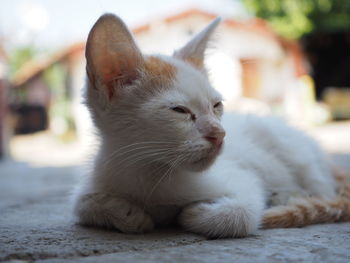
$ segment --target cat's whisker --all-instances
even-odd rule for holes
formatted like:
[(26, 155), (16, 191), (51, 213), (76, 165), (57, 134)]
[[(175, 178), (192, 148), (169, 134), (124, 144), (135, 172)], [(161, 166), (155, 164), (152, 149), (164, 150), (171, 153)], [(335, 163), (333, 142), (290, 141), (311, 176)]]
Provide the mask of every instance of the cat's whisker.
[[(178, 155), (180, 154), (176, 151), (174, 151), (170, 150), (169, 153), (165, 154), (163, 154), (158, 158), (153, 157), (150, 163), (158, 163), (165, 160), (170, 161), (168, 160), (175, 156), (174, 163), (177, 159), (181, 159), (181, 163), (187, 159), (188, 154), (186, 155)], [(166, 162), (162, 165), (161, 164), (158, 170), (157, 168), (157, 171), (160, 170), (165, 163), (165, 166), (169, 165), (169, 162)], [(148, 163), (144, 165), (146, 166)], [(156, 174), (155, 172), (152, 174)]]
[[(182, 159), (180, 156), (179, 160), (180, 159), (176, 164), (176, 166), (178, 166), (182, 164), (186, 159), (186, 156), (182, 156)], [(167, 180), (170, 181), (171, 175), (173, 173), (169, 173), (167, 177), (168, 177)], [(174, 167), (175, 169), (175, 164)]]
[(146, 145), (163, 144), (171, 144), (175, 142), (167, 141), (147, 141), (145, 142), (139, 142), (131, 144), (126, 145), (122, 147), (116, 149), (116, 151), (120, 151), (131, 147), (142, 145)]
[(166, 172), (165, 174), (163, 174), (160, 178), (155, 184), (148, 195), (145, 199), (144, 205), (144, 209), (145, 209), (145, 205), (149, 202), (149, 200), (157, 187), (166, 176)]
[(151, 190), (148, 196), (145, 200), (145, 204), (148, 203), (149, 200), (156, 189), (160, 184), (163, 180), (164, 179), (168, 176), (169, 173), (170, 175), (178, 162), (179, 159), (181, 159), (181, 156), (180, 156), (175, 159), (175, 160), (169, 167), (167, 170), (156, 183)]
[[(147, 154), (147, 156), (144, 156), (143, 154), (138, 158), (130, 158), (126, 160), (123, 161), (125, 162), (120, 164), (124, 169), (129, 168), (129, 167), (138, 163), (139, 166), (141, 162), (148, 159), (148, 161), (151, 156), (153, 159), (159, 155), (162, 158), (157, 159), (157, 161), (166, 160), (170, 156), (172, 155), (167, 155), (167, 152), (157, 152), (155, 153)], [(146, 166), (152, 162), (156, 162), (154, 160), (150, 160), (150, 161), (144, 163), (144, 166)], [(132, 159), (132, 162), (126, 162), (130, 159)], [(131, 156), (134, 157), (136, 156)], [(137, 155), (136, 157), (138, 157)]]
[[(151, 148), (152, 149), (155, 144), (160, 145), (166, 145), (170, 147), (171, 145), (173, 150), (183, 154), (183, 150), (186, 149), (186, 145), (178, 145), (178, 142), (172, 141), (166, 140), (168, 141), (157, 141), (141, 142), (128, 145), (118, 149), (110, 155), (108, 159), (104, 162), (104, 165), (108, 165), (113, 159), (125, 154), (135, 151), (143, 149)], [(129, 149), (127, 149), (134, 146), (140, 146), (140, 147)], [(177, 144), (177, 148), (172, 147)], [(127, 150), (128, 151), (123, 151), (123, 150)]]
[(144, 145), (153, 144), (151, 145), (156, 144), (171, 144), (176, 143), (175, 141), (171, 141), (167, 140), (168, 141), (150, 141), (140, 142), (129, 144), (117, 149), (118, 150), (122, 150), (126, 148), (132, 147), (136, 145)]
[[(108, 159), (114, 158), (120, 155), (128, 153), (130, 151), (132, 151), (144, 148), (151, 148), (155, 144), (159, 145), (159, 144), (163, 145), (162, 144), (169, 146), (172, 146), (170, 145), (174, 142), (164, 141), (165, 142), (157, 141), (152, 141), (154, 142), (150, 142), (136, 143), (122, 147), (117, 149), (111, 154), (110, 154), (108, 158), (105, 162), (108, 163)], [(142, 147), (133, 148), (128, 151), (123, 151), (126, 150), (129, 148), (137, 145), (138, 146), (144, 146)]]
[(140, 152), (141, 149), (146, 150), (144, 149), (148, 150), (147, 149), (158, 151), (156, 150), (162, 150), (164, 149), (160, 149), (154, 148), (155, 147), (148, 145), (150, 146), (144, 146), (135, 148), (125, 151), (121, 151), (118, 153), (113, 154), (115, 155), (109, 156), (109, 158), (103, 163), (106, 164), (107, 164), (114, 159), (122, 155), (125, 155), (134, 151)]
[[(169, 163), (165, 163), (162, 165), (160, 165), (160, 169), (155, 170), (153, 174), (152, 172), (153, 175), (160, 170), (165, 166), (165, 167), (170, 165)], [(154, 162), (158, 162), (162, 160), (163, 159), (165, 158), (157, 158), (159, 159), (155, 159)], [(175, 160), (176, 162), (176, 158), (180, 158), (182, 156), (180, 156), (175, 153), (173, 156), (176, 157)]]
[[(126, 167), (124, 165), (124, 169), (135, 163), (143, 160), (147, 160), (149, 158), (153, 156), (153, 157), (159, 155), (165, 158), (165, 157), (169, 156), (166, 154), (174, 154), (172, 150), (170, 149), (167, 149), (163, 150), (156, 150), (144, 151), (140, 151), (134, 154), (129, 155), (123, 159), (118, 161), (115, 165), (120, 165), (122, 168), (124, 164), (128, 164), (127, 165)], [(127, 162), (130, 160), (134, 160), (133, 161), (132, 163)]]

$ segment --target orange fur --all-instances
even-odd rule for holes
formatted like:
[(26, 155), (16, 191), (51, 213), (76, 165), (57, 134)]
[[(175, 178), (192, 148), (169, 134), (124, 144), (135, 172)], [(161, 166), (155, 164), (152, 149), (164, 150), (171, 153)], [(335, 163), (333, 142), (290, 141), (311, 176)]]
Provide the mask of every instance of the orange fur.
[(189, 57), (184, 60), (189, 63), (196, 68), (203, 71), (204, 67), (203, 59), (198, 58), (194, 57)]
[(157, 81), (162, 83), (163, 85), (161, 86), (166, 86), (163, 84), (168, 84), (175, 79), (176, 70), (175, 66), (174, 66), (159, 58), (154, 56), (148, 56), (145, 58), (145, 62), (144, 69), (147, 76), (151, 77), (153, 81)]
[(268, 229), (271, 228), (277, 228), (300, 227), (314, 224), (350, 221), (350, 175), (337, 168), (333, 168), (333, 172), (339, 187), (338, 191), (339, 193), (336, 200), (326, 201), (316, 198), (306, 198), (295, 201), (292, 205), (271, 207), (265, 211), (262, 223), (262, 228)]

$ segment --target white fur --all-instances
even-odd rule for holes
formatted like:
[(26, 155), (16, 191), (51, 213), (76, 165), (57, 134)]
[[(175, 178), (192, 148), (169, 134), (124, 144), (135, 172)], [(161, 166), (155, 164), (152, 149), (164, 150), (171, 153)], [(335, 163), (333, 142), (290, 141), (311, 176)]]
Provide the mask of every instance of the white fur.
[[(166, 224), (177, 220), (186, 230), (212, 237), (241, 237), (253, 233), (259, 226), (263, 210), (269, 204), (287, 204), (291, 197), (310, 195), (328, 199), (335, 196), (335, 186), (326, 158), (314, 141), (275, 118), (263, 118), (250, 115), (227, 114), (222, 117), (222, 110), (213, 107), (221, 98), (219, 93), (212, 88), (204, 71), (198, 70), (180, 59), (173, 57), (159, 57), (176, 68), (176, 76), (169, 89), (161, 89), (153, 96), (135, 97), (134, 92), (142, 88), (142, 81), (136, 81), (118, 91), (118, 96), (108, 100), (103, 92), (93, 87), (90, 81), (87, 86), (87, 105), (90, 110), (101, 137), (101, 146), (96, 158), (93, 171), (87, 182), (81, 189), (77, 201), (75, 210), (81, 224), (85, 224), (116, 228), (125, 233), (137, 233), (149, 231), (157, 224)], [(225, 129), (226, 133), (225, 143), (221, 154), (213, 150), (213, 145), (204, 137), (214, 129)], [(178, 105), (185, 106), (197, 117), (194, 121), (189, 114), (182, 114), (171, 109)], [(207, 37), (203, 37), (203, 41), (207, 41)]]

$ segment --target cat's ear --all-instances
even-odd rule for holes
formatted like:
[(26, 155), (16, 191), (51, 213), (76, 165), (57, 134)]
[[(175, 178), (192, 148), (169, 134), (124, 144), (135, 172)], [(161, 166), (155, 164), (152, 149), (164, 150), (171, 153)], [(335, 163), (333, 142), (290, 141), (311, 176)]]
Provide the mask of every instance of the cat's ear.
[(204, 57), (205, 51), (207, 47), (209, 39), (213, 32), (219, 24), (222, 19), (219, 17), (214, 20), (205, 28), (191, 39), (185, 46), (180, 49), (175, 51), (173, 56), (180, 59), (184, 60), (188, 62), (197, 68), (202, 69), (204, 68)]
[(95, 88), (103, 87), (104, 91), (108, 96), (110, 98), (115, 95), (119, 88), (131, 83), (138, 77), (139, 68), (143, 66), (143, 60), (142, 55), (135, 42), (131, 34), (121, 19), (111, 14), (105, 14), (99, 18), (91, 30), (89, 34), (86, 46), (87, 71), (90, 81)]

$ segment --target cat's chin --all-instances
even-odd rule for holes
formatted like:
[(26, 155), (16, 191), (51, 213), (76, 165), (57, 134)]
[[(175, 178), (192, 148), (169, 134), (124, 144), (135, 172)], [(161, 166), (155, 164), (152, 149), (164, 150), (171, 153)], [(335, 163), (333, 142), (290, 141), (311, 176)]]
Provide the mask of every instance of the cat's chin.
[(187, 170), (195, 172), (200, 172), (205, 170), (209, 168), (214, 162), (216, 158), (217, 157), (215, 157), (210, 159), (208, 158), (202, 159), (198, 161), (188, 164), (186, 168), (187, 168)]
[(222, 151), (223, 146), (218, 147), (214, 148), (210, 151), (204, 156), (199, 158), (199, 159), (192, 161), (187, 164), (185, 168), (190, 171), (198, 172), (203, 171), (209, 168), (215, 161), (218, 156)]

